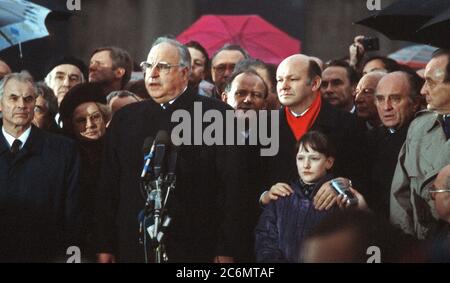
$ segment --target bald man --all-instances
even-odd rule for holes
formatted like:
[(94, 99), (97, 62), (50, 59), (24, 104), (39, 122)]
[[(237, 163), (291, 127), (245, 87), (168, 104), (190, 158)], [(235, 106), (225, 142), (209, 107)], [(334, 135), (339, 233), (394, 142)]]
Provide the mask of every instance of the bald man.
[[(390, 210), (390, 190), (393, 177), (397, 163), (397, 158), (401, 148), (406, 138), (408, 127), (418, 108), (418, 98), (421, 86), (420, 79), (414, 72), (408, 73), (399, 71), (383, 75), (376, 86), (375, 93), (370, 94), (373, 89), (366, 88), (366, 94), (357, 93), (357, 101), (361, 100), (360, 95), (374, 97), (378, 115), (381, 119), (382, 125), (367, 132), (368, 150), (368, 166), (370, 166), (370, 188), (366, 197), (369, 205), (372, 210), (383, 218), (388, 219)], [(367, 78), (376, 78), (380, 76), (379, 70), (365, 74), (358, 85), (363, 84)]]
[(367, 129), (372, 129), (378, 127), (381, 123), (377, 110), (375, 103), (375, 91), (379, 81), (386, 73), (378, 71), (366, 74), (362, 77), (358, 83), (355, 92), (355, 97), (356, 113), (359, 118), (364, 121)]
[[(283, 106), (278, 112), (280, 150), (272, 159), (269, 164), (269, 173), (267, 188), (276, 183), (292, 181), (297, 175), (295, 158), (297, 141), (309, 130), (318, 130), (326, 134), (336, 147), (338, 152), (334, 171), (340, 176), (350, 177), (353, 181), (361, 182), (363, 173), (358, 150), (361, 146), (361, 134), (355, 118), (351, 114), (338, 110), (322, 99), (320, 94), (321, 76), (321, 71), (316, 61), (307, 56), (301, 54), (297, 54), (289, 57), (281, 62), (276, 72), (277, 84), (277, 91), (280, 102)], [(326, 202), (332, 201), (331, 196)]]

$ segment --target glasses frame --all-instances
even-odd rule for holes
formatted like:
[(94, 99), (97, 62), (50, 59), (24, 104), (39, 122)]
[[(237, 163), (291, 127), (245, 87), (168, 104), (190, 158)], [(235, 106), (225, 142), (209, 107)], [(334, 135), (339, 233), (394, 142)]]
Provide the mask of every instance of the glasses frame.
[(448, 189), (430, 189), (429, 192), (432, 193), (439, 193), (446, 192), (450, 192), (450, 188)]
[(221, 63), (223, 64), (218, 64), (212, 67), (217, 74), (224, 74), (227, 70), (231, 70), (231, 72), (233, 72), (235, 68), (236, 64), (227, 64)]
[[(100, 123), (105, 121), (103, 114), (99, 111), (91, 114), (89, 114), (84, 117), (79, 117), (78, 120), (74, 118), (73, 123), (75, 126), (80, 127), (86, 128), (88, 120), (95, 124)], [(83, 119), (84, 119), (84, 121), (80, 120)], [(99, 115), (97, 118), (97, 114)]]
[(184, 65), (182, 64), (171, 64), (166, 62), (150, 63), (146, 61), (142, 61), (140, 64), (140, 66), (143, 72), (145, 73), (147, 70), (148, 69), (153, 70), (155, 67), (158, 72), (163, 72), (161, 73), (167, 74), (169, 73), (171, 68), (176, 67), (184, 67)]

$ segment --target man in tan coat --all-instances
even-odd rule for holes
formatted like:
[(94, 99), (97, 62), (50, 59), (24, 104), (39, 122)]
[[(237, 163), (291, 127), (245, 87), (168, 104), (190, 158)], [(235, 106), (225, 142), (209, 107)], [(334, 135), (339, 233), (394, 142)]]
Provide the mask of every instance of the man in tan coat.
[(428, 111), (420, 112), (410, 125), (405, 143), (400, 151), (391, 189), (390, 217), (393, 224), (399, 226), (403, 231), (420, 239), (428, 238), (430, 230), (437, 222), (438, 217), (436, 213), (434, 204), (430, 197), (429, 190), (432, 186), (433, 181), (440, 169), (450, 163), (450, 145), (448, 127), (450, 112), (450, 51), (441, 49), (435, 52), (425, 70), (425, 83), (420, 94), (425, 96), (428, 106)]

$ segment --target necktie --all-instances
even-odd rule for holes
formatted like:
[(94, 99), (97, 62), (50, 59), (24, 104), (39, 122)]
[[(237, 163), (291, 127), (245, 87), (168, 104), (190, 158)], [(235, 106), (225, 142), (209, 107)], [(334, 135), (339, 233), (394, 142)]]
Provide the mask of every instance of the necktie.
[(443, 119), (443, 126), (444, 132), (446, 136), (447, 140), (448, 139), (450, 138), (450, 117), (448, 116), (444, 116)]
[(22, 143), (20, 140), (16, 139), (15, 139), (10, 149), (11, 154), (14, 156), (16, 155), (19, 150), (20, 147)]

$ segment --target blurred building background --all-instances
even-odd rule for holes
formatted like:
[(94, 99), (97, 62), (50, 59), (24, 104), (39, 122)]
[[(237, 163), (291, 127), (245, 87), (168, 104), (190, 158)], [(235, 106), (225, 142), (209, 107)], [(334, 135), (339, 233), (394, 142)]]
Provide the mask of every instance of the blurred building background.
[[(326, 60), (348, 56), (348, 48), (354, 37), (360, 34), (380, 37), (380, 54), (387, 54), (403, 47), (405, 43), (389, 40), (384, 36), (362, 26), (352, 24), (356, 21), (372, 13), (366, 6), (367, 0), (81, 0), (81, 11), (75, 11), (69, 16), (65, 6), (66, 0), (36, 0), (35, 2), (63, 13), (55, 16), (49, 15), (46, 24), (51, 36), (22, 44), (23, 58), (19, 58), (19, 51), (17, 46), (9, 48), (0, 52), (0, 57), (4, 60), (16, 71), (27, 69), (38, 79), (42, 78), (53, 60), (66, 54), (77, 56), (87, 63), (91, 53), (97, 46), (116, 45), (129, 51), (136, 63), (145, 59), (152, 41), (158, 36), (169, 34), (176, 36), (198, 19), (202, 14), (257, 14), (302, 42), (302, 53), (317, 56)], [(380, 0), (383, 8), (396, 0)]]

